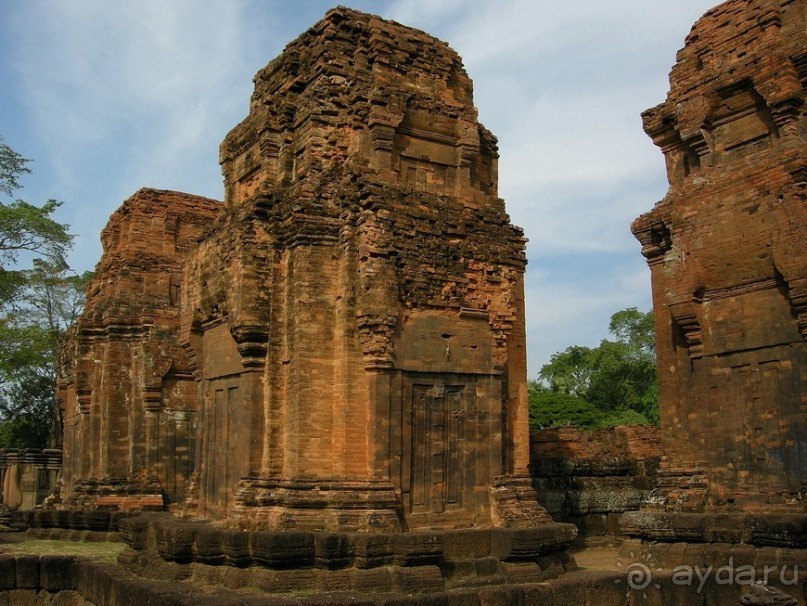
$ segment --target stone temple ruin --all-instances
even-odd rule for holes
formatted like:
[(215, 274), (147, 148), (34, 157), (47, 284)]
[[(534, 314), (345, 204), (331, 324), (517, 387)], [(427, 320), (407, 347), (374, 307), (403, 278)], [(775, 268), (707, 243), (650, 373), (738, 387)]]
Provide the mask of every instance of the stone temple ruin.
[(256, 75), (249, 116), (226, 136), (220, 151), (225, 183), (225, 204), (176, 193), (140, 191), (115, 214), (104, 234), (104, 255), (76, 332), (62, 391), (67, 420), (65, 502), (107, 504), (118, 483), (132, 502), (163, 492), (174, 503), (188, 495), (188, 506), (204, 516), (237, 518), (275, 529), (384, 530), (533, 525), (550, 519), (538, 505), (529, 479), (523, 284), (525, 238), (510, 224), (497, 190), (496, 139), (477, 122), (470, 82), (456, 53), (432, 37), (368, 15), (337, 8)]
[[(425, 33), (342, 7), (332, 10), (257, 74), (248, 116), (227, 135), (219, 150), (226, 192), (224, 203), (176, 192), (141, 189), (114, 213), (102, 235), (104, 253), (88, 292), (85, 312), (63, 345), (58, 392), (65, 419), (63, 484), (57, 509), (26, 515), (29, 525), (77, 532), (120, 531), (129, 547), (118, 557), (127, 574), (85, 563), (69, 565), (86, 603), (144, 603), (156, 596), (175, 604), (320, 603), (324, 591), (330, 603), (487, 604), (737, 604), (746, 590), (735, 584), (683, 585), (669, 572), (674, 565), (807, 566), (804, 435), (807, 400), (807, 282), (804, 115), (807, 68), (807, 0), (727, 0), (696, 23), (670, 75), (668, 100), (643, 114), (645, 129), (665, 155), (670, 185), (666, 198), (632, 224), (651, 269), (659, 372), (661, 444), (652, 429), (622, 429), (585, 436), (567, 428), (530, 437), (527, 422), (524, 305), (525, 238), (509, 221), (497, 192), (497, 139), (477, 122), (471, 83), (456, 52)], [(636, 587), (624, 573), (579, 571), (567, 551), (576, 534), (574, 525), (554, 522), (534, 490), (559, 520), (576, 522), (583, 540), (622, 542), (624, 554), (657, 567), (647, 585)], [(276, 595), (270, 598), (227, 591), (250, 586)], [(804, 604), (805, 578), (797, 575), (798, 601)], [(53, 575), (43, 559), (40, 587)]]
[(129, 199), (113, 214), (101, 236), (104, 253), (86, 293), (85, 310), (62, 345), (58, 394), (63, 411), (65, 431), (62, 497), (68, 507), (79, 507), (146, 510), (164, 508), (164, 498), (173, 503), (182, 500), (195, 465), (195, 444), (197, 437), (197, 385), (179, 340), (179, 317), (184, 258), (220, 210), (220, 203), (209, 199), (173, 192), (141, 190)]
[(706, 15), (694, 28), (671, 73), (671, 89), (665, 102), (643, 114), (644, 128), (664, 153), (670, 185), (667, 197), (632, 225), (652, 272), (663, 449), (666, 455), (655, 498), (644, 506), (640, 534), (652, 538), (662, 534), (692, 535), (691, 519), (674, 514), (734, 513), (737, 527), (753, 526), (757, 512), (798, 514), (803, 524), (807, 483), (807, 345), (807, 231), (805, 129), (804, 103), (807, 80), (807, 40), (804, 2), (727, 2)]

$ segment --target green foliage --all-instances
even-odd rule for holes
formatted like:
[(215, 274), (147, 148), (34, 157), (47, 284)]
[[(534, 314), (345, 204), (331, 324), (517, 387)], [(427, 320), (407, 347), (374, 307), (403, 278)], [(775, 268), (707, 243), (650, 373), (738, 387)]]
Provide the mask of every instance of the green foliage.
[(551, 391), (579, 397), (584, 397), (587, 392), (590, 383), (593, 366), (591, 362), (592, 349), (582, 346), (571, 346), (562, 352), (555, 353), (551, 358), (549, 363), (542, 367), (539, 376), (542, 381), (547, 384)]
[[(51, 217), (61, 203), (50, 199), (39, 207), (18, 199), (4, 201), (0, 198), (0, 305), (11, 299), (19, 289), (23, 280), (18, 271), (13, 268), (19, 260), (21, 254), (28, 254), (54, 264), (66, 266), (65, 256), (72, 243), (73, 236), (68, 232), (69, 226), (57, 222)], [(30, 161), (8, 147), (0, 136), (0, 193), (11, 198), (20, 186), (19, 180), (22, 175), (31, 172), (27, 165)]]
[[(43, 448), (56, 443), (61, 433), (61, 422), (55, 395), (55, 367), (59, 335), (76, 319), (83, 305), (83, 293), (90, 276), (89, 272), (80, 276), (70, 274), (64, 258), (74, 238), (68, 232), (68, 226), (55, 221), (52, 216), (61, 203), (51, 200), (38, 207), (18, 199), (0, 202), (0, 447), (24, 447)], [(11, 149), (0, 139), (0, 194), (11, 197), (20, 186), (19, 177), (31, 172), (27, 165), (30, 161)], [(21, 260), (31, 259), (31, 269), (19, 269)]]
[[(539, 389), (529, 389), (529, 416), (530, 426), (534, 428), (542, 428), (572, 426), (589, 429), (599, 427), (605, 415), (592, 404), (577, 396), (557, 391), (543, 390)], [(530, 386), (538, 386), (536, 382), (531, 382)]]
[(609, 329), (615, 340), (603, 340), (597, 348), (573, 346), (553, 355), (548, 363), (541, 368), (538, 381), (529, 386), (531, 426), (541, 427), (571, 425), (587, 428), (603, 427), (626, 423), (658, 423), (658, 394), (656, 378), (653, 319), (652, 312), (642, 313), (633, 307), (615, 313), (611, 318)]
[(20, 446), (23, 442), (27, 447), (40, 448), (59, 444), (62, 428), (61, 417), (55, 396), (56, 359), (60, 335), (78, 318), (83, 306), (83, 294), (92, 274), (70, 275), (65, 268), (36, 259), (33, 269), (22, 272), (26, 282), (14, 301), (6, 305), (6, 315), (0, 319), (0, 447)]
[(6, 145), (0, 136), (0, 192), (10, 196), (21, 187), (18, 180), (21, 175), (31, 172), (27, 165), (30, 161)]
[(529, 420), (531, 428), (550, 428), (571, 426), (583, 429), (598, 429), (614, 427), (620, 425), (647, 425), (652, 424), (650, 419), (632, 409), (625, 409), (613, 411), (603, 411), (593, 404), (579, 397), (541, 388), (537, 382), (531, 382), (529, 392)]
[(68, 226), (56, 222), (50, 217), (62, 203), (52, 200), (47, 201), (40, 208), (20, 200), (7, 203), (0, 203), (0, 262), (4, 266), (14, 264), (21, 252), (25, 251), (39, 255), (57, 263), (64, 263), (66, 253), (72, 241), (72, 236), (67, 232)]
[(51, 440), (53, 429), (53, 411), (57, 406), (52, 376), (38, 373), (42, 370), (33, 366), (29, 372), (17, 373), (16, 380), (4, 388), (0, 397), (0, 409), (3, 419), (0, 423), (0, 448), (45, 448), (54, 444)]

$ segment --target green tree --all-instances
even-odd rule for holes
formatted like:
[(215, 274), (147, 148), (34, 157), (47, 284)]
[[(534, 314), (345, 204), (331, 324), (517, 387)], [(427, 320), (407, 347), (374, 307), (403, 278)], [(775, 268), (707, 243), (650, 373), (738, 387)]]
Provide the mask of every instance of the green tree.
[(544, 365), (539, 373), (539, 377), (549, 388), (553, 392), (584, 398), (589, 388), (594, 368), (591, 360), (593, 351), (587, 346), (569, 346), (565, 351), (553, 354), (548, 364)]
[[(615, 340), (604, 339), (597, 348), (573, 346), (553, 355), (549, 362), (540, 369), (539, 378), (530, 391), (531, 423), (535, 426), (547, 426), (547, 422), (585, 427), (605, 426), (627, 422), (658, 423), (658, 410), (653, 321), (652, 312), (642, 313), (633, 307), (615, 313), (611, 318), (609, 329)], [(560, 418), (564, 409), (570, 410), (565, 419)]]
[(12, 199), (16, 191), (21, 188), (20, 177), (31, 172), (27, 164), (31, 162), (9, 147), (0, 136), (0, 196), (10, 198), (5, 200), (0, 197), (0, 304), (4, 304), (12, 298), (25, 281), (16, 267), (21, 254), (43, 259), (58, 265), (65, 265), (65, 256), (71, 245), (73, 237), (69, 232), (69, 226), (56, 222), (52, 216), (61, 203), (50, 199), (39, 207), (19, 199)]
[[(83, 291), (89, 277), (70, 274), (65, 259), (73, 238), (67, 225), (56, 222), (52, 216), (61, 203), (50, 199), (39, 207), (14, 198), (22, 176), (31, 172), (28, 166), (30, 161), (9, 147), (0, 136), (0, 446), (29, 447), (44, 447), (58, 440), (61, 434), (61, 426), (55, 394), (55, 363), (59, 336), (77, 316), (83, 304)], [(28, 269), (19, 267), (22, 262), (30, 262), (32, 267)]]
[(55, 393), (57, 352), (61, 335), (77, 318), (83, 308), (84, 292), (91, 277), (90, 271), (80, 275), (70, 274), (66, 267), (35, 259), (33, 269), (22, 272), (26, 282), (13, 302), (7, 306), (8, 312), (0, 321), (0, 447), (59, 447), (62, 433), (62, 420)]

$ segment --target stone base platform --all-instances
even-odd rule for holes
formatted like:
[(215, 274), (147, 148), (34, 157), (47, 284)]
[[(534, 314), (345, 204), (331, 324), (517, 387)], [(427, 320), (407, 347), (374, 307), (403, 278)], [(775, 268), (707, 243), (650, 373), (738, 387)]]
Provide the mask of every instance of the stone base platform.
[[(283, 530), (389, 533), (396, 533), (420, 530), (417, 524), (411, 525), (415, 516), (402, 514), (400, 496), (389, 481), (366, 481), (288, 480), (247, 476), (240, 480), (234, 497), (235, 505), (223, 524), (229, 527), (252, 531)], [(505, 475), (496, 478), (488, 488), (491, 520), (497, 527), (512, 528), (532, 528), (554, 521), (540, 504), (530, 476)], [(444, 530), (471, 525), (469, 513), (462, 511), (458, 517), (441, 514)], [(429, 529), (439, 527), (437, 516), (428, 516)], [(188, 513), (193, 514), (193, 508), (187, 508)]]
[[(770, 586), (779, 586), (793, 600), (772, 602), (740, 601), (753, 588), (735, 578), (729, 583), (715, 569), (689, 581), (673, 570), (653, 568), (647, 577), (636, 577), (634, 568), (626, 567), (627, 561), (613, 554), (606, 560), (607, 566), (597, 565), (581, 554), (580, 561), (586, 568), (544, 581), (457, 587), (434, 593), (403, 591), (383, 591), (363, 592), (338, 590), (325, 593), (310, 591), (267, 594), (255, 586), (244, 585), (238, 573), (245, 569), (235, 569), (236, 574), (224, 575), (217, 586), (143, 578), (118, 565), (72, 556), (20, 554), (0, 554), (0, 603), (72, 606), (142, 606), (147, 603), (168, 606), (309, 606), (326, 604), (334, 606), (508, 606), (516, 604), (526, 606), (665, 606), (673, 605), (728, 606), (751, 603), (804, 604), (804, 576), (794, 583), (789, 572), (782, 581), (770, 574)], [(691, 565), (704, 564), (697, 559)]]
[(435, 593), (462, 588), (543, 582), (577, 568), (566, 549), (577, 537), (574, 525), (551, 523), (529, 529), (502, 528), (388, 533), (367, 533), (284, 531), (248, 531), (225, 529), (208, 522), (191, 522), (157, 514), (145, 514), (122, 522), (121, 531), (128, 546), (119, 557), (119, 563), (140, 576), (157, 580), (184, 581), (214, 587), (249, 587), (275, 594), (342, 591), (368, 593), (386, 592), (412, 594)]

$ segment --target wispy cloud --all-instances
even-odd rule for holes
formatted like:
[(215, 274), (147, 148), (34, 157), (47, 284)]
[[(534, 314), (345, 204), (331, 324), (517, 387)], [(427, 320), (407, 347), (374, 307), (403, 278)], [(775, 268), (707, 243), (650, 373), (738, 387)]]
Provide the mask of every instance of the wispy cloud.
[[(252, 76), (266, 56), (258, 58), (253, 43), (259, 33), (271, 40), (265, 26), (256, 31), (245, 13), (246, 4), (237, 2), (210, 2), (142, 0), (133, 4), (100, 0), (33, 0), (12, 10), (15, 55), (10, 58), (19, 76), (20, 94), (26, 101), (35, 130), (39, 132), (63, 199), (80, 200), (69, 221), (94, 235), (121, 200), (142, 186), (173, 188), (219, 197), (222, 188), (217, 159), (217, 147), (227, 130), (247, 113)], [(84, 253), (81, 240), (76, 253)]]
[[(678, 0), (674, 2), (569, 0), (356, 0), (352, 5), (427, 31), (446, 41), (461, 54), (473, 80), (480, 119), (500, 140), (500, 192), (515, 223), (522, 225), (530, 239), (527, 281), (530, 374), (553, 352), (575, 343), (596, 344), (606, 333), (609, 316), (628, 305), (649, 306), (649, 278), (629, 229), (630, 221), (662, 197), (667, 187), (662, 156), (642, 131), (639, 112), (664, 100), (668, 73), (693, 21), (718, 0)], [(27, 109), (14, 119), (36, 145), (36, 171), (50, 195), (67, 200), (64, 217), (81, 236), (72, 259), (78, 268), (90, 267), (99, 257), (98, 233), (119, 202), (142, 186), (169, 188), (218, 197), (222, 190), (216, 150), (225, 133), (247, 114), (254, 73), (334, 4), (326, 0), (291, 3), (275, 0), (141, 0), (132, 3), (101, 0), (30, 0), (0, 6), (0, 25), (8, 52), (0, 61), (14, 67), (13, 90), (4, 90)]]

